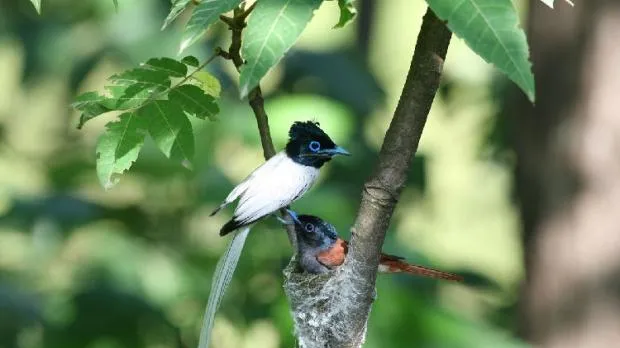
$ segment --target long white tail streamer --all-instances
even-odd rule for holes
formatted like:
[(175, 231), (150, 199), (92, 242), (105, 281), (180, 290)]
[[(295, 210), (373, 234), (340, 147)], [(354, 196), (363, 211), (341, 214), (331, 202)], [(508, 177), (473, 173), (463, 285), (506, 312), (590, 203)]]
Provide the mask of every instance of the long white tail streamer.
[(208, 348), (210, 341), (215, 315), (217, 311), (235, 270), (247, 237), (250, 230), (249, 226), (235, 232), (225, 252), (219, 260), (213, 278), (211, 288), (200, 334), (199, 344), (198, 348)]

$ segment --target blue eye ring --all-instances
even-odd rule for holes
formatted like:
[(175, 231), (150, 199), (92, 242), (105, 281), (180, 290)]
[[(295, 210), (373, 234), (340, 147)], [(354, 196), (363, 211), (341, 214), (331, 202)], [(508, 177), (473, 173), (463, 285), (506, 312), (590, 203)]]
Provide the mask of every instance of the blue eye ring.
[(315, 228), (313, 224), (309, 223), (307, 223), (304, 227), (305, 230), (310, 233), (314, 232), (314, 230)]
[(308, 146), (308, 149), (309, 147), (310, 151), (315, 152), (319, 151), (321, 146), (319, 142), (317, 141), (311, 141)]

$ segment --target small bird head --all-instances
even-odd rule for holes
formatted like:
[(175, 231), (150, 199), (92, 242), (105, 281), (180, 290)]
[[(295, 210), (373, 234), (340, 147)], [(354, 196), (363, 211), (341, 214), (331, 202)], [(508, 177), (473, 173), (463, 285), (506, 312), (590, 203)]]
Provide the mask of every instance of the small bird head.
[(337, 232), (334, 226), (318, 217), (310, 215), (297, 215), (297, 219), (294, 219), (296, 235), (300, 250), (305, 247), (314, 248), (323, 248), (328, 247), (334, 244), (338, 237)]
[(336, 145), (326, 133), (319, 127), (319, 123), (310, 121), (302, 122), (297, 121), (293, 123), (289, 131), (289, 140), (286, 146), (286, 152), (288, 156), (296, 162), (303, 165), (319, 168), (325, 163), (329, 161), (333, 156), (340, 155), (350, 155), (346, 150), (341, 147)]

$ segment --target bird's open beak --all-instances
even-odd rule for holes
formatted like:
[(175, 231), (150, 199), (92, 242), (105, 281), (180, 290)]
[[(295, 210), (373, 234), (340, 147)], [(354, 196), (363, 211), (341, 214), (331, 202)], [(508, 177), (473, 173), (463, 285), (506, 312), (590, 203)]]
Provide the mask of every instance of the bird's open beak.
[(301, 225), (301, 221), (299, 220), (298, 215), (297, 213), (290, 209), (286, 209), (287, 212), (291, 218), (293, 222), (293, 223), (297, 223), (297, 224)]
[(339, 146), (334, 147), (336, 148), (331, 149), (327, 149), (320, 151), (320, 153), (330, 155), (328, 156), (342, 155), (349, 156), (351, 155), (348, 151), (343, 148)]
[(275, 216), (278, 221), (284, 225), (292, 225), (297, 224), (301, 225), (301, 223), (298, 217), (297, 213), (290, 209), (285, 209), (291, 219), (292, 220), (286, 220), (276, 215)]

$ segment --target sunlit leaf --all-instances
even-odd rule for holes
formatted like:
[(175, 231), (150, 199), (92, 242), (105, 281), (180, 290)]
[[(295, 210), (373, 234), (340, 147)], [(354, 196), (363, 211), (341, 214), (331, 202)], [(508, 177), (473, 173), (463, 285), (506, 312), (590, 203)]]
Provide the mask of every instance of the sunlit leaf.
[(99, 94), (95, 92), (88, 92), (83, 94), (82, 94), (76, 98), (75, 102), (71, 104), (72, 107), (82, 112), (80, 118), (78, 128), (82, 128), (85, 123), (89, 120), (104, 113), (114, 110), (104, 104), (110, 101), (106, 97)]
[(219, 98), (221, 91), (221, 86), (219, 80), (214, 76), (210, 73), (206, 71), (199, 71), (194, 74), (193, 77), (198, 84), (206, 93), (215, 97)]
[(160, 70), (152, 70), (144, 68), (135, 68), (113, 76), (109, 79), (114, 84), (105, 88), (111, 93), (113, 98), (117, 100), (116, 107), (120, 110), (137, 107), (150, 100), (154, 94), (163, 92), (169, 88), (171, 84), (168, 73)]
[(153, 58), (149, 59), (146, 63), (142, 64), (142, 67), (152, 70), (159, 71), (166, 73), (169, 77), (185, 77), (187, 73), (187, 66), (181, 62), (175, 60), (170, 58), (162, 57), (164, 58)]
[(107, 94), (88, 92), (78, 96), (72, 106), (81, 112), (79, 128), (87, 121), (106, 112), (131, 110), (123, 114), (118, 122), (110, 123), (97, 148), (98, 159), (97, 170), (102, 185), (107, 188), (111, 187), (118, 181), (114, 176), (128, 169), (136, 158), (144, 140), (144, 134), (148, 131), (157, 146), (168, 157), (178, 161), (190, 168), (194, 152), (194, 139), (191, 122), (187, 117), (192, 116), (202, 119), (213, 119), (220, 112), (215, 97), (209, 93), (219, 94), (219, 82), (211, 84), (207, 93), (201, 87), (208, 84), (192, 74), (202, 73), (195, 69), (188, 75), (188, 66), (200, 66), (199, 61), (194, 57), (189, 56), (180, 61), (169, 58), (156, 58), (150, 59), (139, 67), (122, 72), (109, 78), (110, 84), (105, 87)]
[(503, 72), (525, 92), (532, 102), (535, 98), (535, 90), (534, 79), (531, 69), (528, 46), (524, 32), (518, 25), (518, 16), (511, 0), (427, 0), (427, 2), (436, 15), (440, 18), (447, 21), (447, 25), (455, 34), (463, 39), (471, 49), (488, 62), (493, 64)]
[(41, 0), (30, 0), (33, 5), (38, 13), (40, 14), (41, 12)]
[(173, 89), (169, 93), (169, 97), (170, 101), (181, 106), (182, 110), (187, 113), (201, 119), (209, 118), (212, 119), (219, 113), (219, 108), (213, 96), (206, 94), (203, 90), (196, 86), (192, 85), (183, 85)]
[(284, 55), (290, 49), (311, 19), (315, 10), (321, 5), (322, 0), (261, 0), (257, 4), (247, 24), (246, 35), (243, 42), (242, 53), (248, 63), (241, 68), (240, 77), (240, 87), (241, 97), (245, 97), (259, 82), (266, 74)]
[(109, 189), (117, 183), (118, 179), (115, 175), (121, 174), (130, 168), (133, 163), (137, 158), (141, 148), (143, 145), (146, 132), (146, 124), (144, 119), (134, 112), (128, 112), (121, 115), (118, 121), (111, 122), (106, 125), (106, 130), (100, 137), (96, 147), (97, 159), (97, 173), (100, 181), (104, 188)]
[(220, 15), (232, 10), (241, 3), (242, 0), (202, 0), (194, 9), (185, 29), (183, 35), (180, 47), (180, 53), (197, 41), (207, 31), (209, 26), (218, 20)]
[(192, 56), (186, 56), (180, 61), (188, 66), (197, 67), (199, 66), (199, 61), (196, 57)]
[(165, 100), (157, 100), (146, 105), (139, 110), (139, 114), (148, 119), (148, 131), (158, 147), (166, 156), (174, 160), (183, 161), (185, 160), (192, 161), (194, 153), (194, 138), (191, 123), (179, 105), (175, 103)]
[[(554, 8), (554, 0), (541, 0), (542, 2), (551, 8)], [(574, 6), (574, 3), (570, 0), (565, 0), (569, 5)]]
[(340, 15), (338, 23), (336, 24), (334, 28), (341, 28), (343, 27), (353, 20), (357, 12), (357, 11), (354, 5), (354, 0), (338, 0), (338, 3), (340, 11)]
[(191, 0), (172, 0), (171, 9), (168, 15), (165, 20), (161, 30), (163, 30), (179, 16), (186, 8), (189, 4), (190, 4)]

